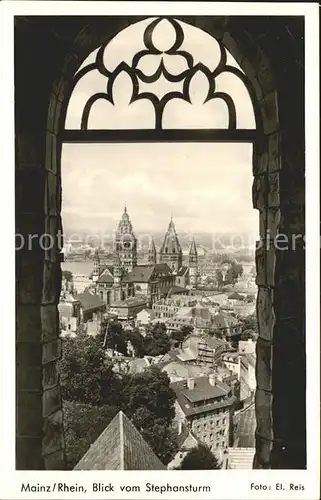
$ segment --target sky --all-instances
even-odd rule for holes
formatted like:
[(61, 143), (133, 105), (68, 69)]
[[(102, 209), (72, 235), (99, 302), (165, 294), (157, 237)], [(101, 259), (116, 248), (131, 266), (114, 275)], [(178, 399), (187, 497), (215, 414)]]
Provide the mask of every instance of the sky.
[[(115, 144), (64, 144), (62, 154), (63, 200), (62, 214), (65, 231), (90, 229), (96, 231), (115, 229), (126, 203), (135, 231), (165, 230), (172, 215), (178, 231), (201, 232), (244, 232), (254, 236), (258, 234), (258, 214), (252, 207), (251, 193), (252, 185), (252, 144), (210, 143), (171, 143)], [(169, 102), (164, 113), (163, 128), (225, 128), (227, 124), (227, 110), (224, 102), (218, 99), (204, 103), (208, 89), (208, 82), (202, 73), (197, 73), (190, 83), (191, 104), (178, 100)], [(94, 106), (89, 118), (89, 128), (153, 128), (155, 116), (150, 102), (142, 101), (128, 105), (133, 86), (127, 75), (123, 73), (115, 81), (113, 90), (114, 106), (104, 101), (98, 101)], [(95, 70), (79, 81), (70, 100), (65, 128), (79, 128), (83, 106), (90, 96), (97, 92), (106, 92), (106, 79)], [(216, 80), (216, 91), (225, 91), (233, 97), (237, 113), (237, 125), (243, 128), (254, 128), (253, 110), (246, 90), (241, 81), (233, 75), (223, 74)], [(141, 27), (133, 25), (115, 37), (108, 47), (105, 63), (108, 69), (114, 69), (123, 50), (123, 59), (129, 62), (134, 53), (141, 48)], [(213, 56), (217, 43), (207, 34), (182, 22), (186, 34), (183, 48), (191, 52), (195, 60), (214, 65)], [(166, 48), (166, 40), (175, 39), (171, 25), (160, 27), (153, 39), (155, 46)], [(163, 60), (172, 73), (184, 70), (184, 59), (180, 56), (170, 56)], [(169, 83), (162, 78), (155, 84), (143, 84), (160, 97), (170, 90)], [(145, 74), (154, 72), (161, 60), (155, 56), (144, 56), (150, 58), (139, 63)], [(229, 55), (229, 63), (238, 67), (235, 61)], [(83, 65), (94, 60), (93, 53)], [(175, 83), (175, 89), (179, 90), (179, 84)], [(145, 21), (137, 24), (147, 25)]]

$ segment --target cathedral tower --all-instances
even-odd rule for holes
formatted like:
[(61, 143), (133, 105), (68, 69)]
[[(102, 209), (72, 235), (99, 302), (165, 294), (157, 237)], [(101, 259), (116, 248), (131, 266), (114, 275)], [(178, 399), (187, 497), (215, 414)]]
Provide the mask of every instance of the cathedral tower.
[(125, 206), (123, 214), (117, 228), (115, 238), (115, 251), (118, 256), (120, 260), (121, 265), (126, 272), (131, 272), (137, 264), (137, 241), (135, 236), (133, 232), (133, 228), (129, 217), (127, 211), (127, 207)]
[(113, 261), (113, 272), (114, 276), (113, 293), (113, 300), (117, 301), (123, 299), (122, 288), (122, 279), (124, 274), (124, 270), (119, 256), (116, 252)]
[(152, 238), (151, 244), (148, 253), (148, 261), (149, 265), (156, 265), (157, 257), (156, 247), (155, 246), (154, 239)]
[(94, 254), (93, 265), (92, 281), (95, 282), (98, 280), (100, 273), (100, 261), (98, 249), (96, 249)]
[(167, 263), (172, 270), (177, 272), (181, 268), (182, 264), (182, 251), (177, 234), (175, 228), (173, 220), (171, 218), (160, 252), (160, 262)]
[(193, 237), (189, 252), (189, 283), (190, 285), (195, 287), (197, 285), (198, 281), (198, 256), (195, 241)]

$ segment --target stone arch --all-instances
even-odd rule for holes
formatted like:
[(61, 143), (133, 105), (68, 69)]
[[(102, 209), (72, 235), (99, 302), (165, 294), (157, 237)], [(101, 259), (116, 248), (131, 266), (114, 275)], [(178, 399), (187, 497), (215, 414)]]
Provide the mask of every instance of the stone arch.
[[(292, 377), (300, 387), (300, 401), (305, 403), (305, 380), (298, 380), (287, 344), (290, 334), (297, 347), (293, 358), (301, 361), (301, 367), (305, 367), (304, 296), (304, 248), (301, 244), (296, 252), (283, 253), (265, 245), (256, 252), (258, 295), (257, 308), (260, 334), (257, 347), (257, 383), (256, 406), (257, 423), (255, 468), (305, 468), (305, 409), (300, 408), (300, 433), (289, 424), (293, 407), (292, 392), (289, 388)], [(281, 230), (290, 235), (304, 225), (304, 200), (300, 183), (304, 169), (304, 152), (299, 156), (290, 148), (292, 130), (289, 118), (283, 118), (282, 130), (287, 129), (286, 139), (281, 146), (281, 130), (279, 116), (280, 101), (274, 75), (268, 58), (255, 36), (255, 29), (242, 20), (237, 24), (233, 18), (225, 17), (200, 19), (179, 16), (182, 20), (204, 29), (223, 42), (250, 79), (263, 125), (262, 136), (253, 149), (253, 206), (260, 212), (260, 237), (265, 242), (272, 238)], [(38, 370), (37, 387), (40, 392), (35, 405), (42, 416), (38, 424), (43, 426), (42, 432), (29, 441), (28, 432), (17, 438), (17, 461), (23, 464), (29, 461), (24, 454), (32, 442), (31, 449), (37, 443), (36, 460), (28, 468), (61, 468), (63, 461), (63, 441), (61, 433), (61, 403), (55, 363), (60, 355), (57, 308), (60, 290), (60, 257), (58, 243), (54, 248), (44, 251), (44, 255), (33, 256), (39, 269), (43, 269), (41, 282), (33, 283), (37, 297), (40, 289), (40, 314), (35, 310), (29, 321), (36, 323), (41, 336), (36, 339), (29, 339), (31, 345), (41, 346), (41, 353), (35, 364)], [(45, 151), (45, 169), (35, 175), (44, 194), (45, 216), (38, 228), (54, 236), (61, 227), (61, 132), (70, 92), (70, 80), (84, 59), (105, 40), (141, 17), (127, 19), (112, 17), (109, 25), (104, 18), (86, 18), (87, 26), (78, 25), (65, 41), (61, 42), (63, 61), (60, 71), (55, 66), (55, 72), (49, 75), (47, 85), (49, 99), (42, 95), (43, 102), (49, 103), (45, 138), (29, 137), (35, 149)], [(28, 141), (18, 141), (18, 164), (25, 163), (30, 153), (26, 148)], [(286, 289), (302, 303), (298, 314), (284, 297)], [(27, 343), (28, 333), (22, 325), (17, 331), (17, 342)], [(21, 371), (24, 364), (31, 365), (30, 356), (21, 349)], [(289, 362), (289, 373), (284, 375), (279, 369), (284, 362)], [(294, 161), (298, 164), (295, 179), (289, 179)], [(27, 314), (27, 309), (22, 305), (17, 320)], [(22, 258), (22, 269), (28, 270), (28, 259)], [(22, 416), (23, 403), (18, 403), (18, 428), (19, 424), (19, 408)], [(294, 202), (289, 210), (290, 198)], [(305, 369), (299, 373), (305, 377)], [(266, 28), (263, 23), (261, 33)]]

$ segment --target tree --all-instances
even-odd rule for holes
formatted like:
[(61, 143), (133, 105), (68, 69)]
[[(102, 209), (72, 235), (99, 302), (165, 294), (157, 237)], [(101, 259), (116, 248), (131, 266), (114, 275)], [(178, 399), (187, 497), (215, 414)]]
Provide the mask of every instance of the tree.
[(141, 334), (138, 328), (133, 328), (135, 329), (126, 331), (126, 345), (128, 341), (130, 341), (135, 351), (135, 357), (137, 357), (141, 358), (145, 355), (144, 342), (144, 338)]
[(256, 340), (257, 336), (257, 333), (253, 330), (249, 329), (245, 329), (247, 330), (242, 331), (240, 339), (244, 341), (249, 340)]
[(234, 285), (237, 281), (238, 277), (242, 275), (243, 273), (243, 269), (242, 265), (234, 261), (224, 261), (225, 264), (229, 264), (229, 268), (226, 273), (224, 284), (226, 285), (230, 284)]
[(73, 280), (73, 275), (71, 271), (67, 270), (63, 270), (62, 273), (62, 279), (63, 279), (67, 282), (72, 282)]
[(258, 335), (258, 326), (256, 313), (253, 313), (242, 320), (242, 324), (241, 339), (245, 340), (251, 339), (255, 341)]
[(243, 319), (242, 323), (243, 323), (242, 329), (245, 331), (246, 330), (252, 330), (255, 332), (259, 331), (258, 330), (258, 326), (256, 313), (252, 313)]
[(226, 336), (225, 335), (222, 331), (217, 329), (210, 328), (206, 330), (206, 332), (207, 334), (213, 337), (215, 337), (222, 340), (225, 339)]
[(208, 447), (200, 443), (199, 446), (194, 448), (190, 450), (183, 460), (181, 464), (181, 470), (207, 470), (220, 469), (218, 462), (216, 458), (211, 452)]
[(152, 356), (156, 356), (160, 355), (165, 354), (170, 350), (171, 344), (170, 339), (166, 332), (166, 327), (162, 322), (157, 322), (146, 336), (144, 339), (144, 350), (146, 355)]
[[(142, 373), (131, 376), (124, 377), (123, 394), (124, 402), (127, 416), (134, 416), (136, 411), (141, 408), (148, 410), (153, 414), (155, 419), (160, 419), (168, 426), (171, 422), (175, 413), (174, 409), (175, 395), (174, 391), (170, 387), (170, 380), (166, 372), (162, 372), (153, 366)], [(141, 422), (137, 420), (138, 427)], [(146, 417), (146, 413), (143, 415)]]
[(141, 430), (141, 433), (146, 442), (150, 445), (154, 452), (158, 457), (164, 465), (167, 465), (174, 457), (178, 450), (177, 443), (177, 433), (174, 429), (156, 421), (154, 421), (153, 425), (146, 427)]
[(120, 399), (118, 395), (121, 388), (121, 382), (112, 369), (112, 364), (106, 360), (105, 351), (97, 338), (89, 336), (81, 336), (76, 339), (65, 337), (62, 342), (62, 356), (59, 362), (60, 383), (62, 392), (62, 399), (69, 401), (78, 401), (86, 404), (99, 405), (107, 404), (112, 405)]
[(172, 339), (176, 341), (177, 343), (181, 344), (185, 339), (185, 338), (193, 332), (193, 326), (183, 325), (180, 329), (173, 332), (172, 335)]
[(128, 417), (132, 419), (133, 423), (152, 448), (156, 454), (164, 464), (169, 462), (177, 450), (175, 437), (171, 428), (171, 424), (175, 414), (174, 406), (175, 400), (175, 393), (170, 387), (170, 380), (167, 374), (156, 368), (152, 367), (150, 369), (140, 374), (133, 376), (125, 376), (122, 392), (124, 411)]
[(107, 329), (106, 342), (105, 347), (115, 350), (125, 355), (127, 354), (126, 335), (123, 329), (122, 324), (117, 321), (112, 321), (108, 323)]
[(64, 434), (66, 449), (67, 469), (71, 471), (87, 451), (90, 446), (99, 436), (119, 411), (118, 407), (104, 406), (99, 407), (73, 401), (63, 401), (63, 406), (64, 418), (63, 422), (64, 426)]
[[(63, 339), (63, 346), (62, 357), (59, 363), (62, 396), (72, 414), (68, 421), (78, 418), (76, 409), (83, 411), (83, 417), (77, 425), (77, 432), (71, 427), (69, 439), (71, 443), (83, 434), (83, 439), (76, 447), (75, 453), (81, 454), (88, 443), (88, 439), (95, 439), (102, 430), (99, 423), (97, 436), (90, 435), (87, 440), (88, 426), (91, 418), (95, 427), (95, 419), (101, 422), (99, 411), (95, 409), (91, 410), (88, 406), (101, 408), (104, 416), (105, 407), (113, 408), (105, 411), (112, 416), (121, 410), (130, 418), (157, 455), (163, 462), (172, 457), (176, 450), (176, 441), (171, 430), (171, 425), (175, 412), (174, 408), (175, 394), (170, 385), (170, 380), (167, 374), (154, 367), (150, 368), (141, 374), (131, 375), (127, 374), (121, 375), (114, 373), (112, 363), (106, 359), (105, 352), (98, 338), (85, 336), (74, 339)], [(108, 425), (107, 418), (101, 424)], [(67, 404), (75, 403), (73, 407)]]

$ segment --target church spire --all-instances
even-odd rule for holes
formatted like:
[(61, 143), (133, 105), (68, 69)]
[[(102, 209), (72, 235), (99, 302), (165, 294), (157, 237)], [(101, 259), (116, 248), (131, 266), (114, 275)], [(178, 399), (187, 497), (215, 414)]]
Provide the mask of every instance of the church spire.
[(165, 235), (164, 240), (162, 246), (160, 250), (160, 262), (167, 262), (169, 266), (172, 270), (178, 271), (182, 265), (182, 250), (175, 227), (173, 219), (171, 217), (167, 231)]
[(134, 234), (132, 224), (129, 215), (127, 211), (127, 206), (125, 203), (124, 211), (120, 220), (116, 231), (115, 240), (115, 250), (120, 258), (121, 263), (123, 267), (127, 272), (131, 272), (137, 264), (137, 242), (136, 238)]
[(189, 271), (189, 283), (192, 287), (196, 287), (198, 283), (198, 257), (196, 245), (194, 236), (190, 246), (188, 263)]
[(194, 237), (193, 237), (190, 248), (189, 253), (190, 256), (196, 256), (197, 258), (197, 250), (195, 241)]
[(156, 265), (157, 255), (155, 243), (153, 238), (152, 238), (148, 253), (148, 260), (149, 264), (154, 265)]

